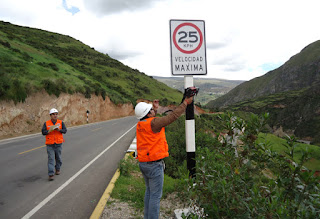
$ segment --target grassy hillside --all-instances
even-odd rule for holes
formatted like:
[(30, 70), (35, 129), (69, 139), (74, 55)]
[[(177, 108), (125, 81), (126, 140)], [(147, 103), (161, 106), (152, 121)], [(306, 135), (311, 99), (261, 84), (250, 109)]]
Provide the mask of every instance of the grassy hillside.
[(89, 99), (93, 94), (100, 95), (104, 98), (107, 96), (116, 104), (130, 102), (134, 104), (138, 98), (150, 99), (159, 98), (162, 104), (177, 103), (181, 100), (182, 96), (181, 92), (171, 88), (136, 69), (133, 69), (110, 57), (106, 54), (103, 54), (73, 38), (64, 35), (36, 29), (14, 25), (7, 22), (0, 21), (0, 100), (14, 100), (15, 102), (24, 101), (27, 96), (38, 91), (45, 90), (50, 94), (54, 94), (58, 96), (62, 93), (67, 93), (72, 94), (77, 92), (82, 93)]
[[(200, 91), (195, 99), (195, 103), (199, 103), (203, 106), (206, 105), (209, 101), (213, 100), (225, 94), (232, 89), (238, 85), (244, 82), (245, 81), (235, 80), (227, 80), (211, 78), (200, 78), (194, 77), (194, 84), (195, 86), (200, 88)], [(161, 82), (162, 82), (172, 88), (182, 91), (184, 90), (184, 77), (153, 77), (156, 79)]]
[(296, 136), (306, 138), (312, 139), (314, 144), (320, 145), (320, 83), (314, 83), (311, 87), (299, 90), (300, 91), (288, 91), (244, 101), (228, 106), (224, 109), (235, 111), (244, 111), (259, 114), (266, 112), (270, 113), (270, 119), (269, 124), (271, 127), (275, 126), (277, 127), (282, 126), (286, 130), (293, 130)]
[(290, 58), (284, 65), (260, 77), (255, 78), (247, 82), (241, 84), (223, 96), (210, 102), (206, 105), (210, 108), (227, 106), (238, 102), (277, 93), (303, 89), (309, 87), (315, 82), (320, 81), (320, 40), (312, 43), (306, 47), (299, 53)]

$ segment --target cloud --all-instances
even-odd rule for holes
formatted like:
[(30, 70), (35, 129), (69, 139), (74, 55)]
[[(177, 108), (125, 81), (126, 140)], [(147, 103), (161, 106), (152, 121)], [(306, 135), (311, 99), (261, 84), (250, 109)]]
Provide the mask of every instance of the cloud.
[(133, 11), (145, 9), (151, 7), (154, 3), (159, 2), (165, 0), (84, 0), (84, 4), (87, 9), (101, 16), (119, 13), (120, 12), (129, 11)]
[(206, 48), (209, 49), (218, 49), (223, 48), (229, 45), (227, 44), (229, 43), (223, 42), (209, 42), (211, 43), (206, 43)]
[(240, 71), (245, 69), (246, 67), (246, 61), (242, 59), (240, 55), (234, 55), (230, 56), (222, 57), (211, 62), (212, 65), (219, 66), (223, 71), (234, 72)]
[(246, 65), (243, 63), (232, 63), (228, 65), (224, 68), (223, 69), (223, 70), (231, 72), (237, 72), (242, 70), (245, 69)]

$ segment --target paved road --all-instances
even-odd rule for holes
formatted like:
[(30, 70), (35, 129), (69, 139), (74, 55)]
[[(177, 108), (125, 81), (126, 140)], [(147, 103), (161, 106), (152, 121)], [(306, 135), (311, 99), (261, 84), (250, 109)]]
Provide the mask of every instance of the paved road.
[(19, 138), (9, 139), (0, 141), (0, 218), (40, 218), (89, 218), (104, 191), (116, 170), (119, 162), (124, 156), (127, 149), (135, 136), (135, 126), (137, 122), (135, 117), (124, 118), (103, 122), (68, 128), (68, 132), (64, 136), (66, 141), (63, 145), (61, 175), (55, 177), (55, 181), (48, 181), (47, 168), (47, 156), (44, 137), (40, 134), (26, 136)]

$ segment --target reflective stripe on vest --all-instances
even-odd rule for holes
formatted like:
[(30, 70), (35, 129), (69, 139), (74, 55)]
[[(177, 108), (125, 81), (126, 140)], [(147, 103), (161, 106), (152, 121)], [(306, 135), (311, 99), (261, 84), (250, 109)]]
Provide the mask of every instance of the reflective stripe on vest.
[[(46, 134), (46, 145), (51, 145), (57, 143), (55, 144), (60, 144), (64, 142), (63, 136), (61, 132), (56, 130), (52, 130), (47, 136)], [(47, 120), (49, 121), (46, 121), (46, 127), (48, 131), (52, 125), (53, 126), (54, 125), (51, 120)], [(56, 124), (59, 124), (59, 128), (62, 129), (62, 122), (61, 120), (57, 120)]]
[(141, 162), (146, 162), (155, 161), (169, 156), (168, 149), (168, 145), (166, 139), (165, 132), (165, 128), (163, 127), (159, 133), (154, 133), (151, 128), (151, 121), (155, 118), (148, 118), (146, 119), (138, 122), (136, 130), (137, 146), (137, 159)]

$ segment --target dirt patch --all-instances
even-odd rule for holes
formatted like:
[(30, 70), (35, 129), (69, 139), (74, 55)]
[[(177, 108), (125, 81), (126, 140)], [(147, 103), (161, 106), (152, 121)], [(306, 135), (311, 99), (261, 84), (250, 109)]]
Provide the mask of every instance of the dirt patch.
[(127, 219), (136, 218), (143, 218), (143, 213), (130, 206), (129, 203), (123, 202), (117, 199), (110, 198), (100, 218), (103, 219), (116, 219), (129, 218)]
[[(130, 205), (130, 203), (122, 202), (120, 200), (116, 199), (110, 198), (100, 218), (101, 219), (124, 219), (122, 218), (134, 219), (143, 218), (143, 212), (142, 212), (135, 208)], [(187, 204), (186, 203), (182, 203), (180, 199), (178, 198), (177, 193), (171, 193), (173, 194), (169, 194), (166, 198), (162, 198), (160, 204), (160, 219), (174, 219), (175, 217), (174, 210), (179, 209), (187, 208)]]
[(277, 108), (282, 108), (280, 109), (286, 108), (286, 105), (281, 104), (277, 104), (270, 107)]

